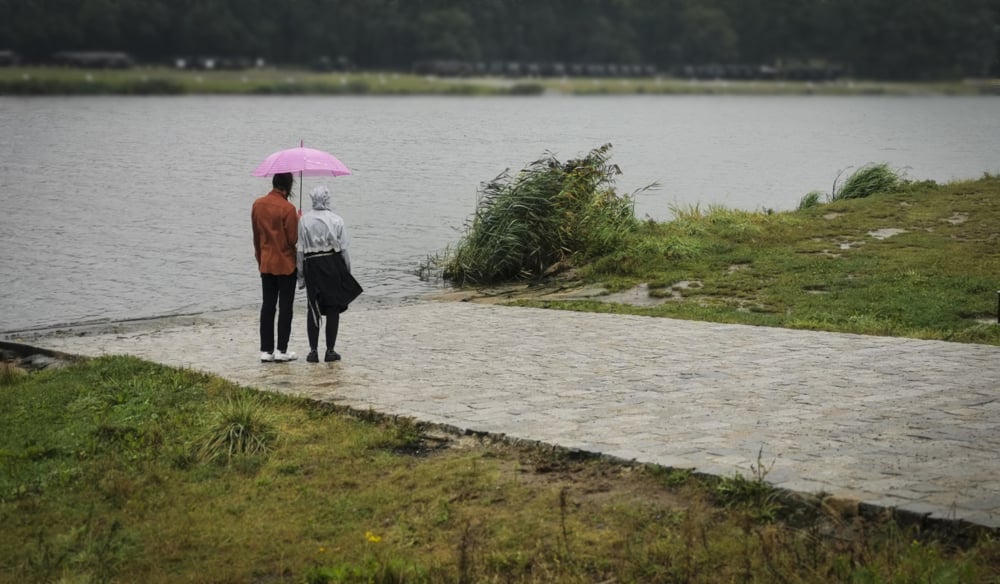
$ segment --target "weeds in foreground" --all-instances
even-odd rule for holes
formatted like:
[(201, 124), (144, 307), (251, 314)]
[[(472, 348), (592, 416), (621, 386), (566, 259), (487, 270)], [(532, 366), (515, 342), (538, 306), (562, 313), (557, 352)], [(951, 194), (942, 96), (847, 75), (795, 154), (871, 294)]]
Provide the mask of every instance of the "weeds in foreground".
[(252, 410), (279, 435), (252, 475), (232, 466), (193, 460), (179, 467), (175, 453), (198, 444), (243, 392), (210, 377), (111, 356), (29, 376), (13, 391), (0, 391), (0, 453), (4, 461), (17, 460), (16, 477), (0, 469), (0, 485), (31, 484), (36, 488), (14, 494), (0, 488), (0, 581), (128, 582), (225, 581), (384, 583), (530, 582), (912, 582), (990, 582), (1000, 576), (1000, 543), (978, 535), (958, 546), (944, 534), (901, 527), (882, 516), (846, 522), (809, 507), (794, 524), (785, 520), (787, 507), (771, 513), (772, 498), (764, 483), (768, 470), (760, 450), (751, 477), (707, 481), (685, 470), (630, 465), (543, 448), (464, 438), (461, 446), (414, 456), (399, 449), (422, 430), (408, 421), (376, 420), (296, 399), (262, 394)]
[(239, 456), (251, 457), (268, 454), (277, 436), (273, 423), (269, 420), (266, 408), (258, 395), (246, 392), (225, 399), (214, 412), (215, 420), (200, 451), (201, 459), (208, 461), (229, 461)]
[(766, 467), (763, 461), (763, 446), (758, 452), (756, 464), (750, 464), (751, 475), (749, 479), (738, 472), (731, 477), (722, 477), (715, 486), (714, 491), (719, 502), (728, 508), (738, 507), (744, 509), (750, 517), (757, 521), (772, 522), (777, 518), (782, 506), (779, 500), (779, 492), (765, 480), (775, 461)]
[[(25, 543), (25, 576), (31, 575), (27, 580), (50, 582), (78, 581), (83, 582), (115, 582), (121, 565), (127, 561), (127, 554), (135, 552), (128, 540), (122, 521), (118, 519), (107, 520), (89, 515), (82, 525), (56, 538), (46, 538), (44, 529), (40, 526), (34, 540)], [(87, 578), (66, 580), (68, 574), (89, 574)]]
[(0, 387), (6, 387), (15, 385), (27, 377), (27, 372), (23, 369), (10, 362), (0, 362)]

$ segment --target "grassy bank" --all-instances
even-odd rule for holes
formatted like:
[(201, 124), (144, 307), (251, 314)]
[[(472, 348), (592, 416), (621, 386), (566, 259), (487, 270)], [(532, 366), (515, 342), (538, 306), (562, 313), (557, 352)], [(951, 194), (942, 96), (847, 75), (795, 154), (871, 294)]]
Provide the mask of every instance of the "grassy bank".
[(792, 497), (766, 486), (766, 452), (750, 476), (704, 477), (683, 470), (619, 464), (549, 449), (452, 436), (404, 420), (388, 421), (291, 398), (245, 390), (213, 377), (123, 357), (105, 357), (58, 370), (0, 377), (0, 581), (19, 582), (808, 582), (988, 582), (1000, 577), (1000, 544), (986, 534), (968, 528), (901, 523), (881, 513), (823, 497)]
[[(1000, 176), (985, 175), (981, 178), (940, 185), (932, 181), (913, 181), (884, 164), (869, 164), (839, 178), (830, 193), (806, 193), (796, 210), (783, 212), (735, 210), (717, 206), (675, 207), (670, 222), (635, 221), (632, 210), (633, 195), (618, 195), (612, 186), (619, 170), (610, 160), (610, 144), (565, 164), (549, 156), (486, 186), (478, 208), (456, 245), (427, 260), (421, 272), (426, 278), (438, 273), (456, 285), (492, 288), (482, 293), (492, 302), (505, 298), (520, 305), (841, 332), (994, 344), (1000, 344), (1000, 247)], [(641, 302), (607, 300), (600, 293), (649, 290)], [(588, 294), (564, 294), (573, 288), (587, 288)]]
[(354, 95), (535, 95), (546, 93), (581, 95), (617, 95), (638, 94), (657, 95), (710, 94), (779, 95), (1000, 95), (1000, 80), (981, 80), (972, 82), (904, 83), (843, 80), (826, 83), (798, 81), (694, 81), (670, 78), (443, 78), (388, 72), (325, 73), (302, 70), (285, 70), (266, 68), (241, 71), (185, 71), (162, 67), (146, 67), (124, 70), (95, 70), (49, 67), (0, 67), (0, 95), (88, 95), (111, 94), (142, 95), (205, 94), (279, 94)]
[(577, 95), (614, 95), (618, 94), (671, 95), (829, 95), (835, 96), (864, 95), (1000, 95), (1000, 80), (992, 81), (923, 83), (870, 81), (845, 79), (831, 82), (785, 81), (697, 80), (669, 78), (653, 79), (564, 79), (547, 81), (544, 85), (548, 91)]
[(583, 265), (577, 273), (583, 281), (601, 283), (613, 291), (647, 283), (651, 296), (663, 300), (658, 306), (644, 307), (590, 301), (574, 302), (525, 302), (553, 307), (794, 328), (994, 344), (1000, 344), (1000, 328), (997, 324), (1000, 257), (997, 241), (1000, 218), (1000, 176), (986, 176), (980, 179), (943, 184), (902, 182), (893, 192), (880, 192), (864, 198), (845, 198), (799, 210), (779, 213), (742, 211), (716, 207), (675, 208), (673, 221), (642, 224), (625, 248)]
[[(428, 260), (421, 272), (428, 277), (439, 270), (447, 280), (460, 285), (494, 287), (483, 294), (493, 302), (503, 298), (522, 305), (828, 331), (993, 344), (1000, 344), (1000, 247), (1000, 175), (939, 185), (932, 181), (913, 181), (883, 164), (868, 165), (838, 179), (831, 193), (808, 192), (796, 210), (783, 212), (735, 210), (717, 206), (673, 208), (674, 219), (663, 222), (629, 220), (633, 195), (618, 196), (612, 186), (617, 167), (610, 163), (609, 145), (578, 161), (542, 160), (498, 185), (494, 182), (457, 245)], [(641, 302), (603, 298), (601, 293), (649, 290)], [(594, 183), (570, 180), (579, 174), (602, 178)], [(587, 288), (591, 294), (564, 294), (573, 288)], [(496, 285), (518, 280), (530, 284), (504, 287)], [(528, 254), (523, 249), (556, 252)]]
[(542, 87), (529, 83), (472, 83), (459, 80), (439, 79), (392, 73), (324, 73), (301, 70), (256, 69), (243, 71), (186, 71), (167, 68), (141, 68), (122, 70), (92, 70), (61, 68), (32, 67), (28, 68), (0, 68), (0, 94), (13, 95), (170, 95), (193, 94), (226, 95), (242, 94), (263, 95), (502, 95), (541, 94)]

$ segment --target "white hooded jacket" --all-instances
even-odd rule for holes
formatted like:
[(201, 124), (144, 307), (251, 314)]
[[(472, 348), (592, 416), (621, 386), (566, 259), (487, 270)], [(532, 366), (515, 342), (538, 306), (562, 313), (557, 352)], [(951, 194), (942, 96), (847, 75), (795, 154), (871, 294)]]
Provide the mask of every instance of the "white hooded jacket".
[(348, 249), (350, 240), (343, 219), (331, 210), (329, 189), (322, 185), (313, 188), (310, 194), (312, 202), (312, 209), (305, 212), (299, 220), (298, 231), (297, 256), (298, 278), (300, 286), (304, 284), (304, 276), (303, 267), (305, 254), (329, 251), (340, 252), (350, 272), (351, 264)]

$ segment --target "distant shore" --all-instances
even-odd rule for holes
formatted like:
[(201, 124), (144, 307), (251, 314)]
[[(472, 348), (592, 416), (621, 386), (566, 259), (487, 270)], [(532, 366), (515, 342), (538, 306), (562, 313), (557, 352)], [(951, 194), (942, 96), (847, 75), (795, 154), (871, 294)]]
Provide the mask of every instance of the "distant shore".
[(322, 72), (268, 68), (233, 71), (204, 71), (141, 67), (115, 70), (81, 69), (58, 67), (0, 67), (0, 95), (384, 95), (595, 95), (970, 95), (1000, 95), (1000, 78), (944, 82), (886, 82), (843, 79), (825, 82), (792, 81), (694, 80), (669, 77), (603, 78), (576, 78), (439, 77), (389, 72)]

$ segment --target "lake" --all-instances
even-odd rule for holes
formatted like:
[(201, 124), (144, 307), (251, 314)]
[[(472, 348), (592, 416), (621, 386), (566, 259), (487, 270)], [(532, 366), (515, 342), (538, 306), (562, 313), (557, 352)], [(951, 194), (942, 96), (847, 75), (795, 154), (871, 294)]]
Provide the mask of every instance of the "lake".
[(260, 301), (249, 223), (250, 204), (270, 189), (270, 181), (249, 174), (272, 151), (304, 144), (333, 153), (353, 170), (353, 176), (304, 180), (304, 203), (312, 186), (327, 183), (352, 235), (352, 260), (367, 303), (406, 301), (441, 287), (419, 280), (413, 272), (425, 258), (456, 242), (475, 207), (479, 185), (509, 168), (515, 172), (550, 151), (563, 161), (606, 143), (613, 143), (612, 160), (624, 171), (616, 186), (624, 194), (657, 182), (658, 187), (638, 195), (637, 215), (667, 221), (674, 207), (720, 205), (744, 209), (792, 209), (809, 190), (829, 193), (836, 178), (868, 163), (887, 163), (910, 178), (943, 182), (1000, 173), (1000, 97), (639, 96), (447, 97), (183, 97), (0, 98), (0, 239), (4, 247), (0, 259), (0, 332), (248, 307)]

